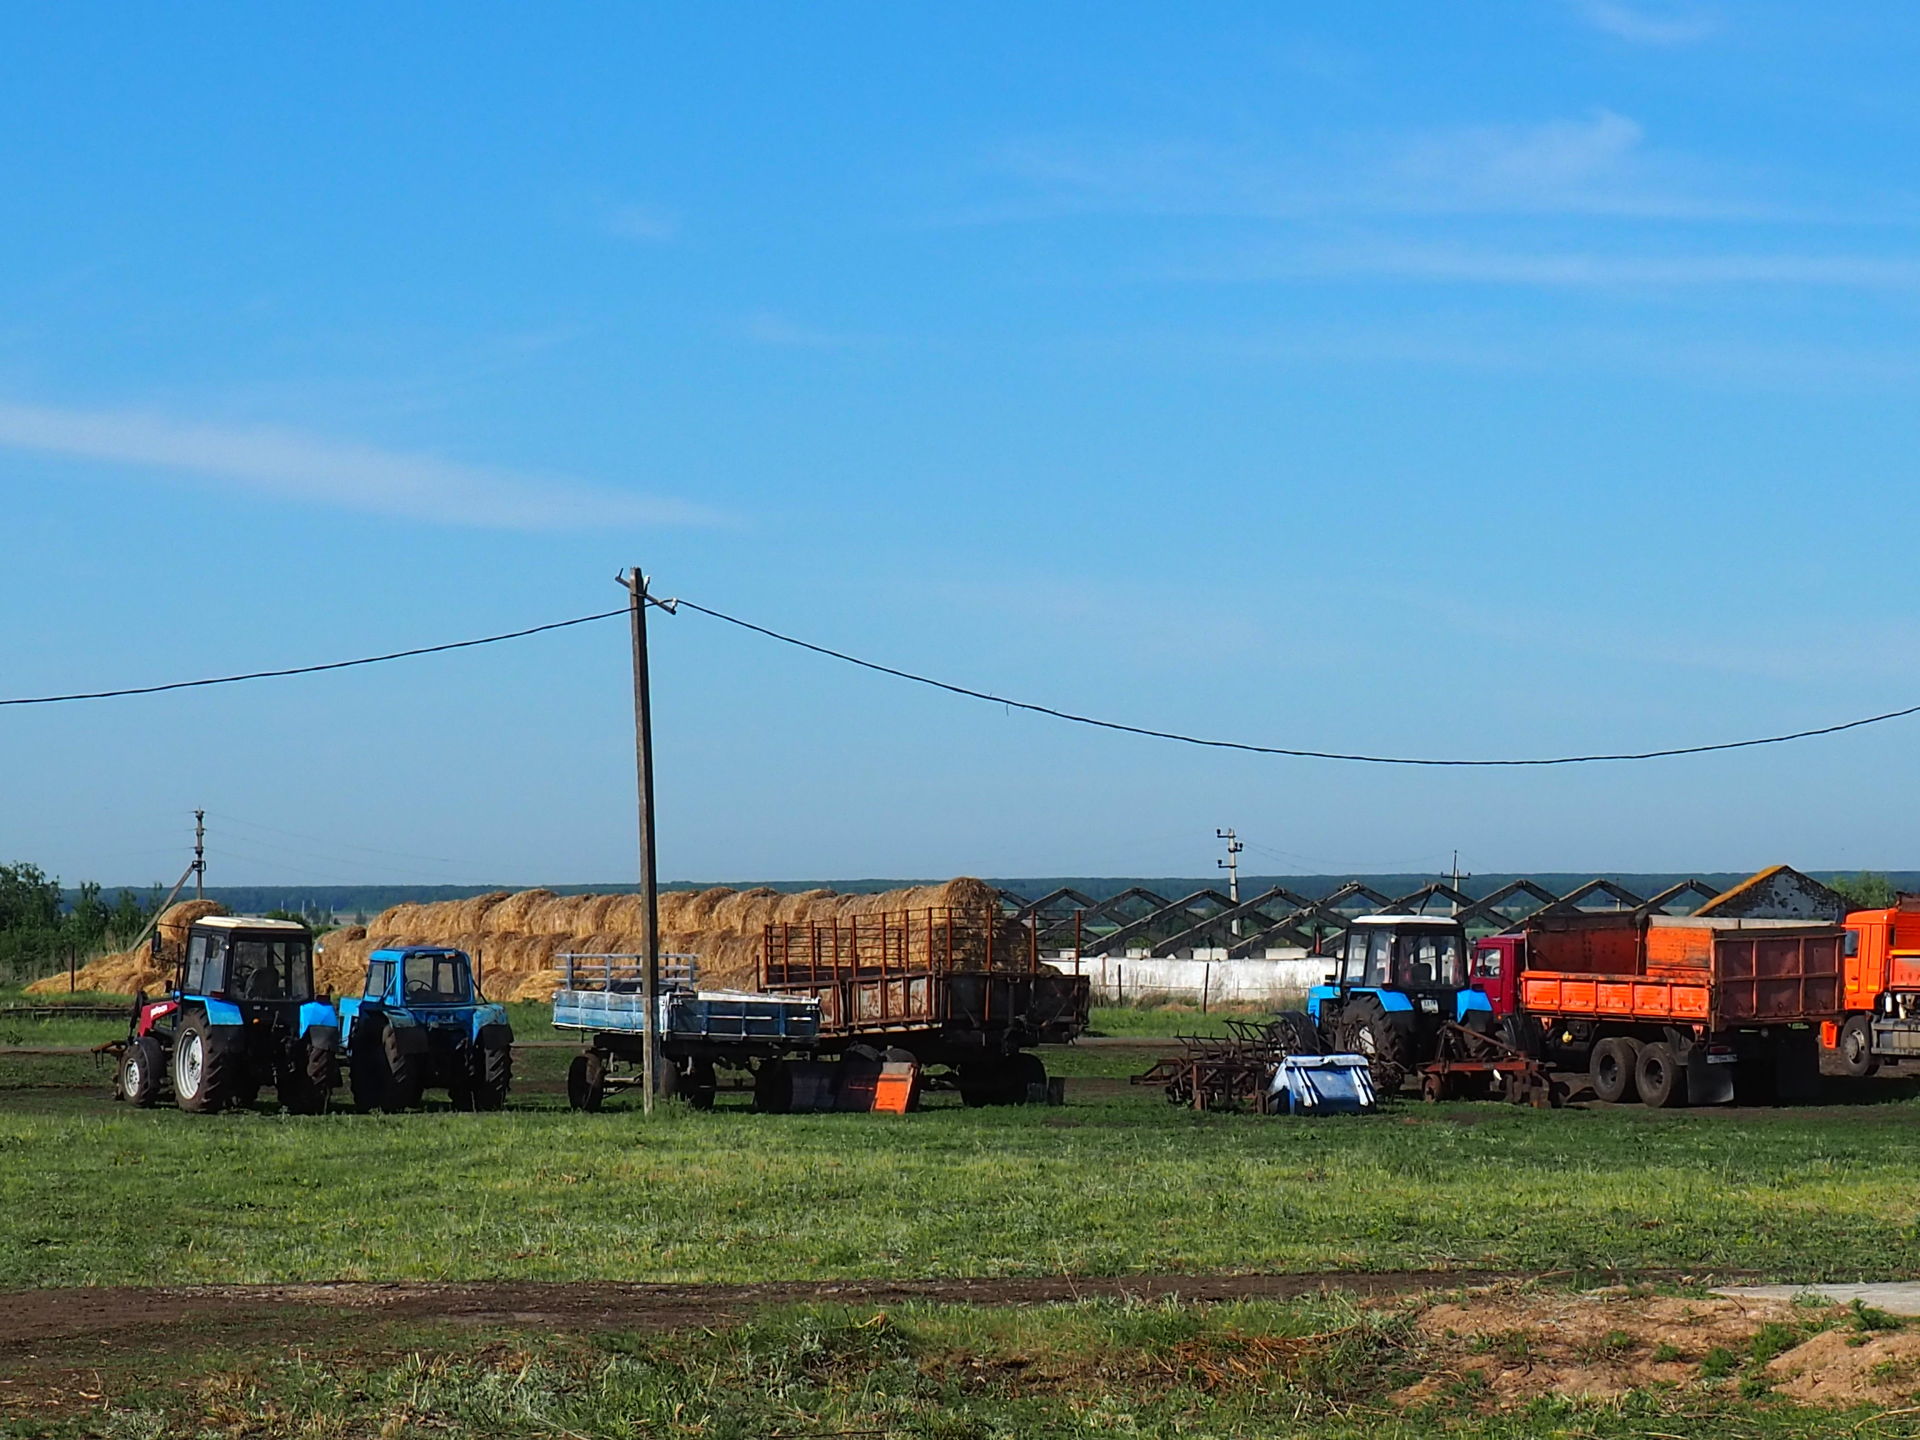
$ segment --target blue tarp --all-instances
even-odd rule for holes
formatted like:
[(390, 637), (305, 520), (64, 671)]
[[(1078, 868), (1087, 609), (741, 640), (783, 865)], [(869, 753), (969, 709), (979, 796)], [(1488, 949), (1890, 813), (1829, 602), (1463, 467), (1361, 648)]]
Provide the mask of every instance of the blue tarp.
[(1362, 1054), (1288, 1056), (1278, 1063), (1268, 1087), (1269, 1110), (1276, 1113), (1321, 1115), (1371, 1113), (1377, 1108), (1368, 1062)]

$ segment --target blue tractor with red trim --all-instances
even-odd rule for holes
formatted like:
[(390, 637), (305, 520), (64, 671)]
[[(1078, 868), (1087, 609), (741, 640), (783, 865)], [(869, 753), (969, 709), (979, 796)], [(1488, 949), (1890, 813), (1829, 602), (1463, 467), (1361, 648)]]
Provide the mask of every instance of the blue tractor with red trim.
[(116, 1097), (146, 1108), (169, 1098), (182, 1110), (198, 1113), (253, 1107), (263, 1089), (272, 1088), (287, 1111), (298, 1115), (323, 1113), (338, 1082), (339, 1018), (332, 1004), (314, 992), (312, 963), (313, 936), (305, 924), (252, 917), (206, 916), (192, 922), (167, 994), (154, 1002), (138, 997), (128, 1039), (117, 1046)]

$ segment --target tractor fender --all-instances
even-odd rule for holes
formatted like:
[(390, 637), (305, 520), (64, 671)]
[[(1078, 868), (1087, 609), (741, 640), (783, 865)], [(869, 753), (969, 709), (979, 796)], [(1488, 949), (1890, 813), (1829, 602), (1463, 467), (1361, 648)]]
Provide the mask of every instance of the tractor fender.
[(1306, 1008), (1309, 1015), (1316, 1023), (1320, 1023), (1322, 1006), (1329, 1001), (1337, 1001), (1339, 993), (1337, 986), (1323, 984), (1313, 986), (1308, 990)]
[(1375, 998), (1390, 1017), (1400, 1012), (1410, 1014), (1414, 1011), (1414, 1003), (1407, 995), (1397, 990), (1372, 987), (1358, 987), (1349, 993), (1356, 995), (1369, 995)]
[(310, 1036), (323, 1028), (333, 1037), (329, 1046), (337, 1046), (340, 1029), (340, 1020), (333, 1006), (323, 1001), (311, 1001), (302, 1004), (299, 1011), (298, 1028), (301, 1035)]
[(1457, 993), (1455, 1021), (1465, 1023), (1469, 1014), (1475, 1012), (1483, 1012), (1489, 1015), (1493, 1013), (1492, 1001), (1484, 992), (1474, 989), (1465, 989)]
[(134, 1032), (136, 1037), (149, 1034), (156, 1022), (178, 1009), (178, 1001), (166, 1000), (145, 1005), (141, 1008)]
[(208, 1024), (215, 1027), (241, 1027), (244, 1023), (244, 1017), (239, 1007), (230, 1002), (214, 998), (205, 998), (199, 1002), (204, 1010)]
[(482, 1050), (502, 1050), (510, 1048), (512, 1043), (512, 1029), (506, 1022), (494, 1022), (479, 1026), (474, 1037), (474, 1043)]

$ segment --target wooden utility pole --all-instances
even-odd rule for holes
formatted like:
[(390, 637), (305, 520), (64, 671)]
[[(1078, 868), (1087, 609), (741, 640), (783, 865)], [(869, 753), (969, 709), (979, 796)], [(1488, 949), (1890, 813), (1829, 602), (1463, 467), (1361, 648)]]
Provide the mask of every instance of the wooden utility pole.
[(643, 996), (647, 1025), (643, 1067), (643, 1112), (651, 1115), (661, 1076), (661, 1061), (657, 870), (655, 836), (649, 667), (646, 612), (649, 601), (644, 573), (637, 566), (617, 579), (629, 593), (633, 680), (639, 827), (639, 853), (643, 906), (643, 939), (644, 961)]
[(195, 824), (194, 868), (196, 890), (195, 895), (196, 900), (204, 899), (205, 852), (204, 847), (204, 809), (195, 809)]

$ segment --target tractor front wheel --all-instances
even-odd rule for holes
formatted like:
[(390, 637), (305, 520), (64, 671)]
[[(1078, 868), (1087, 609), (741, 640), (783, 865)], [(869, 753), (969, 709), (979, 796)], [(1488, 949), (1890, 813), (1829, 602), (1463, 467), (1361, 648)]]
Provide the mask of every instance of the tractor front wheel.
[(181, 1110), (196, 1113), (211, 1113), (223, 1108), (232, 1097), (234, 1087), (230, 1058), (214, 1040), (211, 1026), (203, 1013), (196, 1011), (185, 1018), (176, 1030), (173, 1053), (172, 1075), (176, 1104)]
[(121, 1057), (118, 1079), (120, 1097), (141, 1108), (151, 1107), (160, 1099), (166, 1067), (164, 1053), (158, 1041), (148, 1034), (131, 1040)]
[(1407, 1032), (1392, 1022), (1380, 1001), (1372, 995), (1359, 995), (1343, 1008), (1337, 1031), (1337, 1050), (1358, 1054), (1368, 1059), (1374, 1091), (1383, 1098), (1399, 1091), (1412, 1062)]

